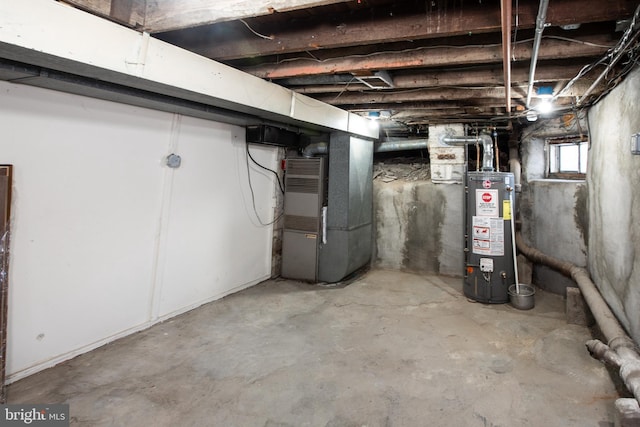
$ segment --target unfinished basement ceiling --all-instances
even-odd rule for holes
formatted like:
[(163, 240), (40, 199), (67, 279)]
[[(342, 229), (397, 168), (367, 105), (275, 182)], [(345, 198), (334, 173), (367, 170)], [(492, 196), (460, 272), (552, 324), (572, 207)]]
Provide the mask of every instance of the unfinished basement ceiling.
[[(629, 44), (614, 67), (595, 88), (590, 86), (614, 59), (613, 47), (619, 43), (638, 5), (637, 0), (549, 0), (533, 80), (531, 76), (531, 60), (540, 2), (536, 0), (413, 0), (401, 1), (379, 0), (245, 0), (66, 0), (73, 4), (155, 36), (170, 43), (352, 112), (386, 118), (387, 132), (414, 132), (434, 123), (472, 123), (484, 125), (504, 125), (512, 119), (523, 120), (529, 110), (533, 111), (540, 100), (537, 93), (539, 87), (549, 88), (556, 97), (555, 104), (569, 110), (590, 105), (615, 84), (635, 63), (638, 46), (637, 31), (629, 35)], [(592, 71), (572, 81), (586, 67), (596, 63)]]

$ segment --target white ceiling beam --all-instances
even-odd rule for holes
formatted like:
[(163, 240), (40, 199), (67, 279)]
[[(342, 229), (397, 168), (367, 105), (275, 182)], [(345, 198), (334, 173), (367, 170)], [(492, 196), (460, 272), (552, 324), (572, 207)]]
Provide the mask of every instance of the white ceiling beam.
[(299, 126), (345, 131), (367, 137), (377, 138), (377, 134), (366, 127), (367, 120), (360, 116), (355, 115), (227, 66), (150, 37), (148, 33), (141, 33), (51, 0), (7, 0), (0, 2), (0, 58), (65, 72), (229, 110), (268, 120)]

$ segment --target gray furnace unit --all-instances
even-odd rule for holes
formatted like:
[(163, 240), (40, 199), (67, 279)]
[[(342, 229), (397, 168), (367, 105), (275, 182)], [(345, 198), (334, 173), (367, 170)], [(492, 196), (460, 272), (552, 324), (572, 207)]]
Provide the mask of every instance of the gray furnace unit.
[(373, 187), (372, 176), (373, 142), (334, 132), (330, 137), (328, 155), (309, 158), (288, 158), (285, 184), (283, 248), (282, 255), (282, 276), (287, 278), (330, 283), (338, 282), (369, 262), (372, 250), (372, 220), (373, 210), (372, 197)]
[(318, 277), (318, 245), (321, 238), (322, 212), (325, 190), (325, 165), (326, 159), (322, 157), (305, 159), (288, 159), (285, 183), (283, 244), (282, 263), (282, 277), (312, 281), (316, 281)]
[(512, 209), (511, 203), (515, 203), (514, 182), (514, 175), (510, 173), (487, 171), (467, 172), (466, 201), (465, 257), (466, 266), (463, 290), (466, 297), (485, 303), (504, 303), (509, 301), (508, 286), (515, 283), (513, 255), (511, 219)]

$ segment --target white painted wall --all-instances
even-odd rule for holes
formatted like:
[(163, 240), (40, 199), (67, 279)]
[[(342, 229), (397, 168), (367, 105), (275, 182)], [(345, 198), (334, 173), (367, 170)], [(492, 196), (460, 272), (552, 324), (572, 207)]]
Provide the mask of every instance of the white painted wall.
[[(10, 382), (211, 300), (264, 280), (270, 275), (272, 226), (259, 226), (253, 211), (247, 178), (243, 128), (0, 81), (0, 163), (14, 164), (7, 370)], [(272, 218), (274, 183), (272, 177), (251, 166), (251, 174), (258, 213), (265, 222)], [(254, 157), (269, 167), (277, 166), (277, 150), (269, 147), (251, 147)], [(172, 151), (182, 156), (182, 166), (175, 170), (164, 166), (164, 157)]]

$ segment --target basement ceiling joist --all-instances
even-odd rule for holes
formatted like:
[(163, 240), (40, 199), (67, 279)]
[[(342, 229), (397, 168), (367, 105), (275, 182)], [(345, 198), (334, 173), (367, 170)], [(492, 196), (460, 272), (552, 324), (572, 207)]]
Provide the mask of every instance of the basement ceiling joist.
[(247, 18), (348, 1), (349, 0), (62, 0), (67, 3), (150, 33), (162, 32), (199, 26), (222, 22)]
[[(202, 55), (224, 61), (243, 58), (327, 49), (404, 41), (411, 41), (464, 35), (471, 36), (480, 34), (501, 32), (500, 4), (488, 2), (484, 4), (470, 2), (469, 6), (446, 9), (434, 9), (426, 12), (400, 14), (388, 13), (371, 16), (371, 12), (364, 8), (358, 12), (335, 16), (328, 22), (311, 17), (295, 19), (286, 26), (273, 19), (271, 23), (268, 16), (247, 21), (256, 31), (269, 37), (242, 37), (250, 31), (240, 21), (209, 27), (210, 35), (205, 28), (183, 32), (174, 42), (183, 44)], [(561, 26), (610, 21), (632, 13), (634, 7), (631, 1), (611, 2), (593, 2), (586, 7), (584, 0), (567, 0), (550, 2), (547, 18), (548, 25)], [(538, 2), (521, 2), (518, 11), (518, 28), (522, 30), (535, 28)], [(224, 43), (210, 43), (214, 39), (224, 38)]]
[[(426, 73), (422, 70), (411, 70), (397, 72), (394, 76), (394, 89), (403, 89), (434, 88), (477, 86), (497, 86), (503, 84), (503, 73), (499, 65), (494, 64), (488, 68), (483, 66), (479, 68), (451, 69), (438, 70)], [(313, 84), (303, 79), (294, 78), (281, 80), (280, 83), (294, 88), (298, 93), (313, 94), (351, 92), (358, 92), (368, 89), (365, 85), (355, 83), (352, 78), (345, 74), (342, 80), (336, 79), (334, 84), (327, 83), (331, 79), (327, 79), (323, 85), (320, 79)], [(536, 81), (556, 81), (569, 80), (580, 71), (581, 66), (554, 61), (554, 63), (546, 65), (536, 76)], [(528, 63), (512, 68), (512, 84), (524, 84), (528, 82)], [(330, 75), (331, 78), (343, 76), (344, 75)]]
[[(363, 56), (339, 57), (319, 61), (312, 58), (302, 58), (274, 64), (270, 63), (244, 68), (246, 72), (265, 79), (277, 79), (298, 76), (366, 71), (403, 69), (486, 64), (499, 64), (502, 60), (502, 49), (500, 44), (491, 44), (487, 45), (466, 45), (428, 46), (406, 51), (374, 53)], [(576, 58), (591, 57), (603, 54), (613, 43), (610, 37), (597, 35), (569, 41), (564, 39), (548, 38), (543, 41), (539, 55), (540, 60), (562, 59), (568, 57)], [(516, 44), (512, 57), (512, 62), (527, 61), (531, 58), (531, 47), (529, 43)]]
[(147, 0), (145, 30), (152, 33), (204, 25), (213, 23), (273, 14), (343, 2), (348, 0)]
[[(363, 113), (370, 108), (393, 106), (390, 117), (407, 118), (403, 124), (466, 121), (506, 122), (524, 117), (522, 97), (527, 95), (524, 86), (551, 86), (555, 94), (576, 76), (577, 83), (557, 100), (555, 105), (569, 108), (588, 106), (619, 81), (639, 61), (638, 41), (624, 51), (618, 65), (610, 70), (604, 82), (585, 100), (582, 93), (611, 60), (612, 49), (622, 37), (636, 11), (638, 0), (554, 0), (549, 2), (539, 59), (533, 81), (528, 71), (532, 54), (534, 31), (540, 0), (511, 1), (509, 38), (503, 34), (501, 8), (506, 0), (241, 0), (64, 0), (140, 30), (190, 51), (352, 112)], [(357, 79), (384, 73), (390, 82), (376, 94)], [(508, 61), (503, 61), (503, 45), (510, 40), (511, 50)], [(511, 91), (506, 89), (506, 67), (511, 68)], [(415, 104), (432, 105), (444, 102), (440, 108), (414, 108)], [(578, 74), (585, 66), (594, 71), (583, 76)], [(531, 108), (535, 108), (539, 100), (534, 93)], [(502, 94), (502, 103), (496, 96)]]

